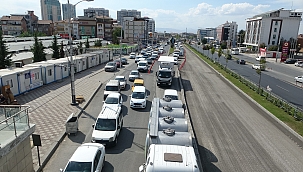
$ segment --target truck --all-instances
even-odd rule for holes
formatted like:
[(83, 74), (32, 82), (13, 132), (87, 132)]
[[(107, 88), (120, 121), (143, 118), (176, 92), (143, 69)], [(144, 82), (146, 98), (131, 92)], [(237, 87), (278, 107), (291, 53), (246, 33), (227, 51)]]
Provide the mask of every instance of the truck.
[(157, 85), (166, 85), (170, 86), (172, 85), (172, 81), (175, 74), (174, 69), (174, 58), (169, 56), (160, 56), (158, 60), (159, 66), (157, 73), (156, 71), (157, 81)]

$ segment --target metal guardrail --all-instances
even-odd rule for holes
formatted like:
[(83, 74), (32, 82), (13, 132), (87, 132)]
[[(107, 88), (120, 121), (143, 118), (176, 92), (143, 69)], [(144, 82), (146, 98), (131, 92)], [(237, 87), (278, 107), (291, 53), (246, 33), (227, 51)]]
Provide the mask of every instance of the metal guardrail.
[(22, 105), (0, 105), (0, 134), (1, 132), (10, 131), (14, 131), (14, 134), (16, 138), (18, 135), (18, 131), (24, 131), (30, 128), (29, 118), (28, 113), (30, 106)]

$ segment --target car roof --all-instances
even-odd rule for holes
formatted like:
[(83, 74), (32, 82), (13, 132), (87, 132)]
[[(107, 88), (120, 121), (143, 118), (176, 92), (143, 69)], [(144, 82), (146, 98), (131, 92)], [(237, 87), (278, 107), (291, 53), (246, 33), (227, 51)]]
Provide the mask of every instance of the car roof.
[(72, 156), (69, 161), (84, 162), (92, 162), (94, 159), (94, 157), (98, 149), (102, 147), (102, 145), (101, 144), (85, 143), (78, 147)]
[(140, 78), (138, 78), (134, 80), (134, 83), (144, 83), (144, 80)]
[(137, 70), (131, 70), (131, 72), (140, 72)]
[(117, 76), (114, 78), (125, 78), (125, 76)]
[(145, 92), (145, 87), (143, 86), (135, 86), (133, 92)]
[(177, 90), (171, 89), (165, 89), (164, 91), (164, 95), (178, 95)]
[(111, 93), (106, 97), (114, 97), (118, 98), (120, 95), (120, 93)]

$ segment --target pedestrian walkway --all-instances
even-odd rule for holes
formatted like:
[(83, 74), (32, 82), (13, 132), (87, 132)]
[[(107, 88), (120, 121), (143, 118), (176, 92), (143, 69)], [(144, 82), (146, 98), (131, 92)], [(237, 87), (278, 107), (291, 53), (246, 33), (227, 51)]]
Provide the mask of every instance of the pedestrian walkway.
[[(83, 95), (85, 100), (82, 104), (75, 106), (70, 105), (71, 101), (71, 86), (70, 78), (63, 79), (61, 82), (55, 82), (41, 87), (22, 95), (17, 96), (16, 98), (21, 105), (30, 105), (29, 116), (30, 123), (35, 124), (36, 126), (35, 134), (40, 135), (42, 142), (42, 146), (39, 148), (41, 163), (42, 164), (48, 160), (55, 149), (58, 145), (65, 134), (65, 122), (68, 116), (73, 113), (79, 115), (83, 109), (87, 106), (90, 100), (102, 85), (105, 82), (113, 77), (115, 73), (103, 73), (105, 64), (103, 64), (98, 66), (88, 69), (79, 73), (75, 74), (75, 89), (76, 95)], [(33, 147), (32, 151), (34, 167), (35, 171), (39, 170), (37, 149)]]

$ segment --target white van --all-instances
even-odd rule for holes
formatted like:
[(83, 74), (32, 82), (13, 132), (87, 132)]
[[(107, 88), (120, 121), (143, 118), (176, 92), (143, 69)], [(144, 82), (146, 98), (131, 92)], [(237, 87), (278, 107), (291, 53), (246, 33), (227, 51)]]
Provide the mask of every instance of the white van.
[(240, 51), (240, 49), (238, 48), (232, 48), (231, 50), (231, 54), (234, 55), (238, 55)]
[(115, 146), (117, 143), (119, 134), (123, 126), (123, 114), (117, 109), (105, 106), (101, 111), (96, 121), (93, 125), (92, 140), (93, 143), (100, 143), (106, 146), (109, 145)]
[(198, 166), (197, 161), (193, 147), (189, 146), (170, 145), (160, 144), (151, 144), (148, 150), (147, 158), (145, 163), (139, 167), (139, 172), (194, 172), (198, 172), (200, 171)]
[(140, 60), (137, 64), (137, 70), (140, 72), (147, 72), (148, 70), (148, 62), (144, 59), (145, 60)]
[(111, 93), (120, 93), (120, 81), (118, 80), (109, 80), (109, 81), (106, 85), (104, 89), (104, 100), (105, 100), (107, 96)]
[(133, 108), (145, 108), (146, 106), (146, 98), (148, 97), (146, 91), (145, 87), (143, 86), (135, 86), (133, 91), (131, 95), (129, 96), (131, 97), (130, 102), (130, 107)]

